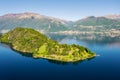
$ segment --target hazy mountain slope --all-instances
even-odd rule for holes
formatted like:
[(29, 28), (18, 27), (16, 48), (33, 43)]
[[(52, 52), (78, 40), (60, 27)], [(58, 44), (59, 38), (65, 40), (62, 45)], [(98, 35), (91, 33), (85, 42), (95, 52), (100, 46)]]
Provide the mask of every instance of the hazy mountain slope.
[(42, 15), (41, 15), (34, 13), (21, 13), (19, 14), (9, 14), (2, 16), (0, 16), (0, 30), (5, 29), (12, 29), (16, 27), (27, 27), (39, 30), (48, 31), (49, 33), (49, 31), (53, 32), (57, 30), (59, 31), (60, 30), (66, 30), (67, 28), (66, 29), (67, 23), (66, 25), (67, 21), (62, 20), (55, 18), (49, 17)]
[(109, 19), (113, 19), (120, 20), (120, 14), (112, 14), (108, 15), (102, 16), (108, 18)]
[(26, 27), (35, 29), (41, 32), (51, 32), (68, 31), (86, 31), (84, 32), (91, 31), (97, 32), (102, 31), (107, 31), (115, 29), (119, 30), (120, 28), (120, 20), (117, 18), (120, 18), (117, 14), (117, 17), (116, 15), (108, 16), (97, 17), (91, 16), (81, 19), (77, 21), (67, 21), (56, 18), (46, 16), (35, 13), (30, 13), (26, 12), (28, 13), (11, 14), (7, 14), (2, 16), (0, 16), (0, 32), (2, 33), (6, 32), (11, 29), (18, 27)]
[(74, 29), (79, 30), (91, 30), (98, 31), (105, 30), (109, 30), (114, 28), (115, 29), (120, 29), (120, 21), (115, 20), (106, 18), (104, 17), (97, 17), (92, 16), (76, 21), (73, 26), (74, 26)]

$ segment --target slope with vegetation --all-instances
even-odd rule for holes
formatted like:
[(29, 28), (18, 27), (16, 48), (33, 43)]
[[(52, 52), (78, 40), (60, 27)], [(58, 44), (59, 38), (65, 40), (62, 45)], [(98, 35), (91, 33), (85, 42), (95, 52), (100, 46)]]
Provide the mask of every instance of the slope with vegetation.
[(3, 33), (20, 26), (20, 27), (27, 28), (32, 28), (44, 33), (58, 32), (71, 31), (77, 31), (82, 32), (80, 31), (87, 32), (104, 32), (109, 31), (114, 29), (117, 30), (119, 29), (120, 31), (120, 20), (119, 15), (107, 16), (98, 17), (92, 16), (87, 17), (83, 19), (81, 19), (77, 21), (69, 21), (63, 20), (56, 18), (46, 16), (35, 13), (25, 12), (26, 13), (12, 14), (8, 14), (1, 16), (0, 17), (0, 32)]
[(34, 13), (26, 12), (27, 13), (13, 14), (8, 14), (1, 16), (0, 17), (0, 30), (10, 30), (20, 26), (26, 28), (32, 28), (37, 30), (41, 30), (47, 32), (53, 32), (57, 30), (58, 32), (59, 30), (62, 31), (66, 30), (68, 25), (67, 26), (67, 21), (58, 19), (56, 18), (46, 16), (37, 14), (38, 13)]
[(48, 38), (44, 35), (32, 29), (28, 28), (16, 28), (13, 30), (9, 31), (9, 32), (2, 35), (0, 39), (1, 42), (6, 43), (7, 43), (11, 44), (13, 49), (17, 51), (22, 52), (24, 54), (33, 54), (31, 55), (35, 58), (43, 58), (56, 60), (60, 61), (71, 62), (82, 60), (89, 58), (91, 58), (95, 56), (95, 53), (92, 52), (88, 49), (82, 46), (74, 45), (60, 44), (56, 41), (52, 40)]
[(120, 21), (113, 19), (109, 19), (105, 17), (99, 17), (89, 16), (89, 17), (76, 21), (73, 26), (75, 27), (73, 28), (74, 30), (85, 31), (96, 31), (97, 32), (108, 31), (112, 29), (120, 29)]

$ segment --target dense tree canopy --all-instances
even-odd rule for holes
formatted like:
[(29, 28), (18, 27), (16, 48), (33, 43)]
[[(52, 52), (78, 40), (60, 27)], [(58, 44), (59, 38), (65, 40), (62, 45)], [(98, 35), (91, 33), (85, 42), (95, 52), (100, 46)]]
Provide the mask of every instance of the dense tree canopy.
[(66, 62), (73, 61), (82, 60), (93, 57), (96, 55), (93, 53), (88, 49), (82, 46), (77, 45), (73, 44), (73, 45), (64, 44), (60, 44), (56, 41), (52, 40), (48, 38), (44, 35), (32, 29), (28, 28), (15, 28), (15, 29), (7, 33), (2, 35), (0, 39), (0, 41), (5, 43), (9, 43), (11, 44), (13, 49), (17, 51), (23, 52), (23, 54), (25, 53), (29, 53), (33, 55), (34, 58), (41, 58), (39, 57), (50, 59), (58, 60), (63, 61), (68, 61)]

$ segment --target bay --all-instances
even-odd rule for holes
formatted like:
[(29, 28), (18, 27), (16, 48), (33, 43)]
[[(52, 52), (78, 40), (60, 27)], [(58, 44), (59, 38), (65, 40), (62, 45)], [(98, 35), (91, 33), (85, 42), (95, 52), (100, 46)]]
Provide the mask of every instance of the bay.
[(86, 40), (73, 38), (67, 37), (60, 37), (58, 36), (57, 38), (51, 37), (52, 38), (59, 41), (60, 43), (73, 44), (82, 45), (88, 48), (97, 54), (97, 55), (95, 58), (87, 60), (77, 62), (73, 63), (66, 63), (62, 62), (54, 61), (43, 59), (35, 59), (29, 56), (23, 55), (10, 49), (10, 47), (4, 44), (0, 43), (0, 80), (102, 80), (100, 79), (105, 80), (120, 80), (120, 41), (119, 39), (115, 40), (110, 39), (111, 41), (108, 40), (108, 38), (99, 41), (97, 40)]

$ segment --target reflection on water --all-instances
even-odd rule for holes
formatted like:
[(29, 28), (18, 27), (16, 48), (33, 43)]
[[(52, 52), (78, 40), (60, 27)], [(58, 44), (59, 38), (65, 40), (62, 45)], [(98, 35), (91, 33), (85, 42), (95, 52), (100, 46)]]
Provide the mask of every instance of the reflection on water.
[[(3, 47), (10, 49), (16, 52), (17, 54), (20, 54), (21, 56), (29, 57), (34, 59), (40, 59), (40, 58), (34, 58), (34, 57), (32, 57), (32, 54), (31, 53), (23, 53), (19, 51), (16, 51), (16, 50), (12, 49), (12, 47), (11, 46), (3, 43), (0, 43), (0, 46)], [(45, 59), (43, 58), (44, 60), (46, 60), (51, 63), (58, 64), (58, 65), (67, 65), (67, 64), (73, 64), (73, 65), (77, 65), (79, 63), (83, 62), (83, 61), (85, 61), (84, 59), (83, 61), (76, 61), (76, 62), (63, 62), (63, 61), (56, 61), (56, 60)], [(91, 60), (96, 57), (89, 58), (89, 59), (86, 59), (88, 61)], [(42, 59), (42, 58), (41, 58)]]
[(61, 43), (73, 44), (82, 45), (87, 47), (92, 51), (96, 53), (101, 56), (94, 57), (96, 58), (80, 61), (72, 63), (67, 63), (58, 61), (42, 59), (33, 59), (32, 57), (25, 55), (17, 54), (20, 52), (17, 52), (17, 53), (9, 48), (9, 46), (1, 44), (0, 45), (0, 80), (120, 80), (120, 39), (117, 37), (105, 37), (99, 38), (99, 37), (92, 39), (88, 39), (87, 37), (79, 35), (74, 35), (70, 36), (64, 35), (47, 35), (50, 37), (55, 40), (57, 40)]
[[(72, 62), (65, 62), (53, 60), (48, 60), (47, 58), (48, 62), (53, 63), (59, 65), (66, 65), (71, 64), (76, 65), (83, 62), (86, 60)], [(85, 61), (87, 61), (89, 61), (95, 58), (95, 57), (91, 58), (90, 58)]]
[[(70, 35), (56, 34), (49, 34), (50, 35), (48, 35), (50, 39), (51, 37), (51, 39), (59, 41), (59, 43), (64, 44), (64, 43), (67, 44), (74, 44), (84, 46), (89, 48), (94, 51), (95, 51), (95, 53), (97, 53), (97, 55), (96, 57), (99, 57), (100, 53), (99, 55), (99, 52), (98, 53), (96, 52), (98, 51), (102, 50), (102, 49), (107, 47), (108, 48), (112, 48), (110, 47), (114, 48), (112, 47), (118, 47), (116, 48), (120, 47), (120, 38), (115, 37), (117, 38), (109, 37), (109, 38), (105, 36), (103, 38), (103, 35), (101, 40), (101, 37), (96, 36), (96, 38), (92, 38), (92, 39), (87, 36), (86, 37), (82, 35)], [(64, 62), (53, 60), (45, 59), (43, 59), (48, 61), (48, 62), (61, 65), (73, 64), (77, 65), (76, 64), (83, 62), (84, 61), (69, 62)], [(32, 54), (23, 53), (25, 54), (21, 53), (23, 52), (16, 51), (11, 48), (10, 43), (9, 45), (1, 43), (0, 42), (0, 46), (5, 47), (10, 49), (10, 48), (14, 51), (23, 56), (28, 57), (32, 57), (30, 58), (36, 59), (40, 59), (38, 58), (33, 58), (32, 55)], [(90, 59), (85, 60), (88, 61), (89, 61), (93, 59), (94, 58), (90, 58)]]
[(106, 35), (102, 36), (95, 34), (97, 35), (89, 35), (91, 36), (87, 35), (71, 35), (57, 34), (47, 34), (47, 36), (54, 40), (56, 40), (60, 42), (61, 43), (76, 44), (87, 45), (85, 44), (90, 45), (98, 44), (101, 45), (109, 45), (120, 46), (120, 36), (114, 36), (116, 37), (110, 36), (104, 36)]

